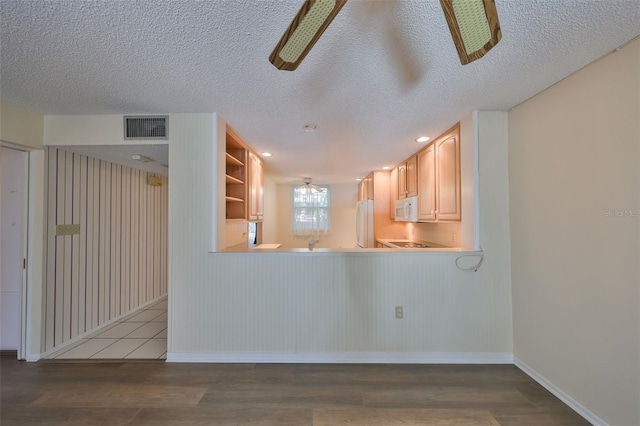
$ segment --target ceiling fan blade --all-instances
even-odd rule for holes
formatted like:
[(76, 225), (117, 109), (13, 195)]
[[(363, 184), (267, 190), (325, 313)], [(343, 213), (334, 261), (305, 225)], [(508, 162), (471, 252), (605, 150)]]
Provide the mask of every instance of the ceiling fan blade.
[(271, 63), (278, 69), (292, 71), (296, 69), (346, 2), (348, 0), (306, 0), (289, 26), (269, 58)]
[(465, 65), (482, 57), (499, 42), (502, 36), (496, 7), (495, 0), (440, 0), (452, 37), (462, 64)]

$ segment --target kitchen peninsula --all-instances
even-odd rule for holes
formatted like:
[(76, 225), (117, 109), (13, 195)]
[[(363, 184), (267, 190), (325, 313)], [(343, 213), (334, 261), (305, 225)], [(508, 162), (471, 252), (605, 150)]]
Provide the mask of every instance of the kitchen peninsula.
[[(506, 112), (471, 114), (461, 122), (462, 202), (463, 228), (470, 227), (470, 240), (465, 242), (466, 230), (461, 231), (463, 249), (444, 251), (432, 249), (341, 249), (334, 251), (259, 251), (226, 252), (223, 245), (216, 246), (226, 225), (224, 202), (224, 148), (212, 143), (210, 134), (225, 138), (226, 123), (218, 115), (195, 114), (173, 115), (171, 130), (169, 192), (170, 280), (169, 288), (171, 336), (166, 359), (171, 362), (419, 362), (456, 359), (460, 362), (510, 362), (511, 342), (508, 235), (500, 231), (508, 222), (508, 191), (494, 181), (507, 173), (506, 153), (507, 135)], [(477, 274), (456, 268), (456, 260), (475, 248), (473, 206), (473, 150), (474, 128), (480, 128), (483, 158), (480, 191), (488, 200), (478, 223), (485, 260)], [(265, 182), (265, 223), (269, 220), (269, 182)], [(404, 319), (394, 317), (394, 306), (404, 306)], [(465, 168), (465, 154), (471, 158)], [(268, 238), (265, 243), (280, 242)]]

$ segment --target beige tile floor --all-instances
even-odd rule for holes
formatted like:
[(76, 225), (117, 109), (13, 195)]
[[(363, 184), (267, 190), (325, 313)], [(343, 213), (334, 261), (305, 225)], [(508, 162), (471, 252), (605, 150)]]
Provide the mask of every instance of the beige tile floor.
[(46, 359), (166, 359), (167, 341), (167, 298), (165, 297), (153, 304), (130, 314), (122, 319), (57, 352), (50, 355)]

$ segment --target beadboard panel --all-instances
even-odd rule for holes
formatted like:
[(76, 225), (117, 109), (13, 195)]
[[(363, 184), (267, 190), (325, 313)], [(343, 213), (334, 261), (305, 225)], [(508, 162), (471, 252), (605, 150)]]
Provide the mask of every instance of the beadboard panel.
[[(116, 164), (49, 147), (47, 157), (47, 209), (48, 213), (47, 224), (46, 301), (44, 351), (49, 350), (150, 301), (167, 293), (167, 276), (166, 272), (168, 179), (162, 177), (162, 187), (147, 186), (148, 173)], [(80, 224), (80, 233), (75, 235), (55, 236), (56, 224)]]
[[(490, 279), (495, 263), (487, 259), (478, 273), (462, 272), (455, 267), (456, 254), (387, 253), (383, 254), (325, 254), (317, 253), (229, 254), (217, 253), (200, 257), (200, 265), (183, 276), (183, 291), (171, 292), (172, 318), (172, 340), (169, 352), (203, 353), (212, 352), (340, 353), (345, 352), (465, 352), (510, 353), (510, 303), (506, 300), (503, 282)], [(394, 319), (394, 308), (397, 304), (404, 307), (404, 319)]]
[[(340, 253), (307, 252), (295, 253), (209, 253), (216, 215), (216, 168), (215, 129), (222, 120), (214, 114), (172, 115), (170, 156), (169, 223), (169, 354), (176, 359), (184, 359), (191, 354), (257, 354), (414, 353), (464, 353), (511, 354), (512, 347), (510, 275), (508, 267), (510, 247), (508, 230), (499, 223), (508, 223), (508, 187), (481, 184), (482, 198), (488, 200), (480, 222), (485, 260), (478, 272), (464, 272), (456, 267), (455, 262), (460, 253), (382, 253), (378, 252)], [(487, 141), (494, 146), (483, 151), (481, 171), (489, 180), (507, 175), (506, 157), (500, 153), (506, 149), (506, 119), (497, 124), (499, 138), (487, 134)], [(404, 306), (404, 319), (395, 319), (393, 308), (398, 305)], [(474, 117), (481, 122), (484, 118), (481, 114)], [(492, 122), (484, 127), (489, 133)]]

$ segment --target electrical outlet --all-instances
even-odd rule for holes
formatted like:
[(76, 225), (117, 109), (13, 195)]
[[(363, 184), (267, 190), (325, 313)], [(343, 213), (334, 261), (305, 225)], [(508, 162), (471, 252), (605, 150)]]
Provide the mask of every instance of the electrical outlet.
[(73, 235), (81, 234), (80, 233), (80, 225), (78, 224), (60, 224), (56, 225), (56, 236)]
[(403, 317), (403, 306), (395, 306), (395, 318), (398, 319), (402, 319)]

